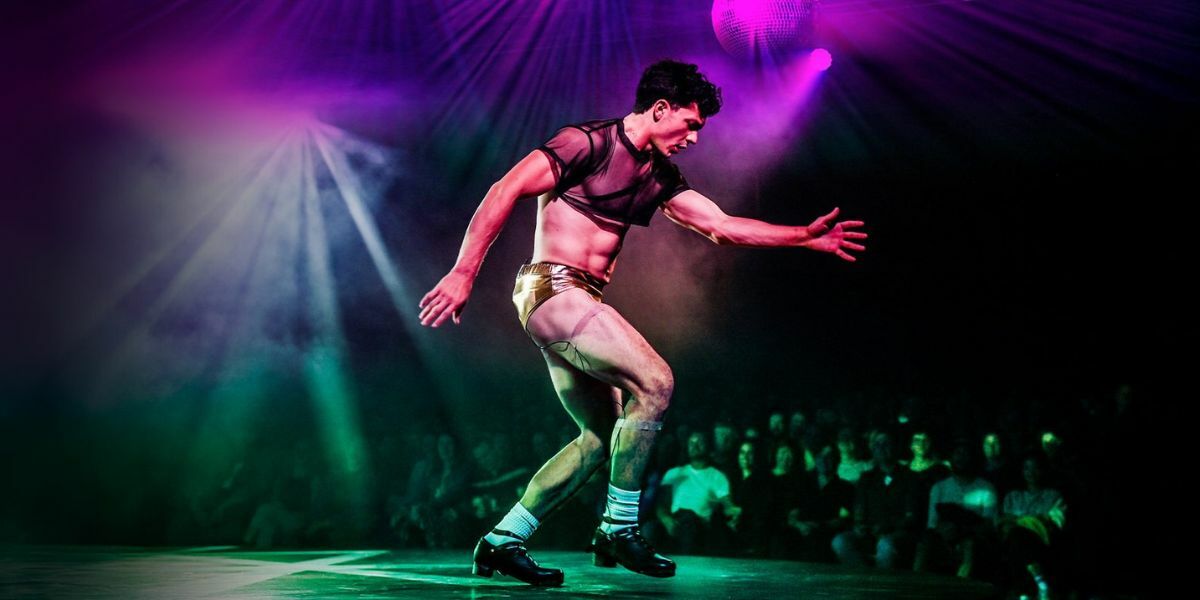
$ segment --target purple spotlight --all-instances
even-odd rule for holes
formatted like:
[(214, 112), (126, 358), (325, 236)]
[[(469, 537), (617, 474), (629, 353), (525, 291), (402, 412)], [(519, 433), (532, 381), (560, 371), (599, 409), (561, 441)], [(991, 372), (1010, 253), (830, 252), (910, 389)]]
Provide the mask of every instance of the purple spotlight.
[(828, 50), (821, 48), (817, 48), (810, 53), (809, 59), (814, 69), (818, 71), (824, 71), (831, 67), (832, 61), (832, 56)]

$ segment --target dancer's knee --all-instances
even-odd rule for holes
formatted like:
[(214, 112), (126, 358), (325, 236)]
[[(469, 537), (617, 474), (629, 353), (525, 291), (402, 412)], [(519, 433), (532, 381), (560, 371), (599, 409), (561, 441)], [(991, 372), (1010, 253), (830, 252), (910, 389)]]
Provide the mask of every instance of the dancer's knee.
[(674, 377), (670, 368), (664, 363), (652, 373), (646, 377), (639, 390), (634, 390), (634, 397), (638, 404), (638, 410), (645, 415), (658, 417), (665, 413), (670, 403), (674, 388)]

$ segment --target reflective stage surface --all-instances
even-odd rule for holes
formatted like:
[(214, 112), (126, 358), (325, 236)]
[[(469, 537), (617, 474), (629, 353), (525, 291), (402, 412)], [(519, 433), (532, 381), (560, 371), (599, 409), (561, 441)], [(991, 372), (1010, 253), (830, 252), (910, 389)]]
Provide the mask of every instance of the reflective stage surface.
[(508, 577), (481, 578), (470, 575), (470, 551), (362, 550), (326, 551), (254, 551), (228, 547), (188, 548), (74, 547), (61, 546), (4, 547), (0, 558), (0, 598), (206, 598), (241, 599), (300, 598), (495, 598), (526, 597), (533, 592), (563, 598), (635, 597), (660, 598), (987, 598), (995, 593), (989, 585), (947, 577), (784, 561), (674, 556), (679, 566), (675, 578), (657, 580), (624, 570), (593, 567), (587, 552), (531, 551), (542, 564), (564, 569), (566, 581), (562, 588), (534, 589)]

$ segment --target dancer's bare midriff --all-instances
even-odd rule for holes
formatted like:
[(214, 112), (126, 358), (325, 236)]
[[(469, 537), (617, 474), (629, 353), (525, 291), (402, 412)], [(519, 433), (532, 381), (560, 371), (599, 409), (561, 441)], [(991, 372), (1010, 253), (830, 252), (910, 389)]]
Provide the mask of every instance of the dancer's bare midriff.
[(580, 269), (607, 283), (611, 278), (628, 226), (609, 224), (584, 214), (550, 193), (538, 197), (538, 209), (532, 262), (548, 262), (567, 265)]

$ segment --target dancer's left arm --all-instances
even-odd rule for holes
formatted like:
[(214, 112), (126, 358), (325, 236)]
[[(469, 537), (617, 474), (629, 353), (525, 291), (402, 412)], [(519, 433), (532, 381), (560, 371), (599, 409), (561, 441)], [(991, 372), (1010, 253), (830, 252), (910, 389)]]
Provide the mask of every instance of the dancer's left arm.
[(830, 224), (840, 211), (839, 207), (806, 226), (790, 226), (773, 224), (758, 220), (728, 215), (710, 199), (693, 190), (686, 190), (675, 196), (663, 205), (664, 214), (675, 223), (697, 232), (717, 244), (750, 247), (804, 247), (819, 251), (833, 253), (848, 261), (857, 260), (845, 250), (864, 251), (865, 247), (850, 240), (867, 238), (866, 232), (849, 230), (863, 226), (863, 221), (842, 221)]

